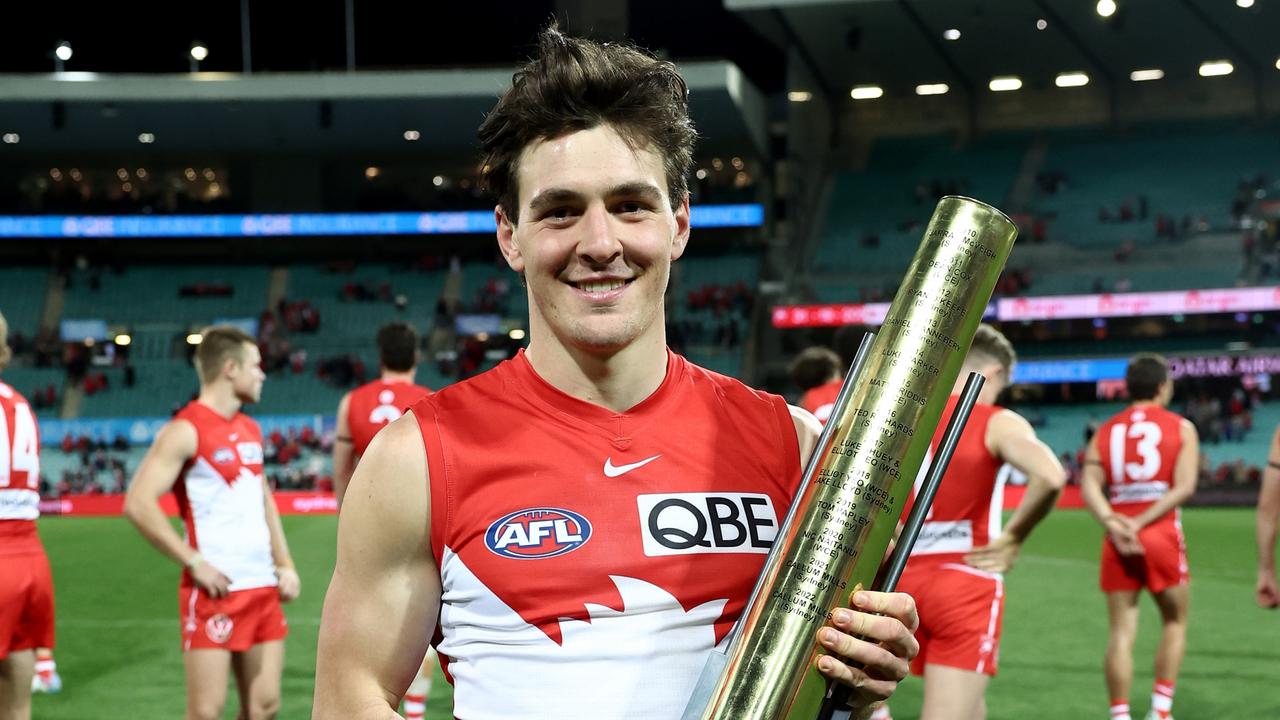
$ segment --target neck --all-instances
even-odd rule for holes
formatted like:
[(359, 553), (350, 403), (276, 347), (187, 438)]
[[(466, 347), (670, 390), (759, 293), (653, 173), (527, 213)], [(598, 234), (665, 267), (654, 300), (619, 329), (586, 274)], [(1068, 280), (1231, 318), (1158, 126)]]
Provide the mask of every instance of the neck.
[(666, 378), (667, 354), (664, 332), (653, 338), (640, 338), (620, 350), (610, 353), (593, 352), (565, 345), (552, 338), (531, 337), (530, 344), (525, 353), (531, 365), (541, 378), (568, 395), (618, 412), (625, 412), (653, 394)]
[(415, 378), (415, 368), (408, 371), (395, 371), (382, 368), (380, 378), (383, 382), (405, 382), (412, 383)]
[(216, 385), (212, 386), (203, 386), (196, 401), (209, 407), (224, 418), (230, 419), (242, 408), (243, 404), (227, 386)]
[(1148, 407), (1155, 406), (1162, 407), (1165, 405), (1157, 399), (1146, 399), (1131, 402), (1131, 407)]

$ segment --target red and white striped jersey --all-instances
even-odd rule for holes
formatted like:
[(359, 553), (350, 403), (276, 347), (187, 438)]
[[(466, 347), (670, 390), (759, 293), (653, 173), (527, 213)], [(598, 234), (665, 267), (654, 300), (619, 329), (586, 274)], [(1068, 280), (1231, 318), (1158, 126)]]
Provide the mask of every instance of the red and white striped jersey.
[[(264, 503), (269, 500), (264, 491), (262, 434), (257, 422), (240, 412), (228, 419), (203, 403), (194, 400), (177, 413), (175, 420), (186, 420), (196, 428), (198, 439), (198, 451), (185, 465), (173, 489), (184, 525), (187, 544), (200, 552), (209, 563), (230, 578), (232, 591), (277, 585)], [(185, 570), (182, 582), (187, 586), (193, 582)]]

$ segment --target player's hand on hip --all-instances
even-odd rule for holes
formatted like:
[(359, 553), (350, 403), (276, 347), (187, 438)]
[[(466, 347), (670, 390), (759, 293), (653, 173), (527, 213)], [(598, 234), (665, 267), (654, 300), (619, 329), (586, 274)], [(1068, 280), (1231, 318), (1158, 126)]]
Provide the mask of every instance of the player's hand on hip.
[(1012, 569), (1016, 561), (1021, 545), (1008, 536), (1001, 535), (989, 544), (981, 547), (975, 548), (969, 553), (965, 555), (964, 559), (967, 564), (977, 569), (993, 573), (1002, 573)]
[(299, 575), (293, 568), (283, 567), (277, 568), (278, 587), (278, 591), (280, 598), (283, 602), (289, 602), (296, 598), (300, 594), (301, 586)]
[(1261, 608), (1274, 609), (1280, 606), (1280, 588), (1277, 583), (1277, 577), (1275, 571), (1260, 570), (1259, 572), (1255, 595), (1258, 604)]
[(907, 594), (857, 591), (850, 596), (853, 609), (836, 609), (830, 625), (818, 630), (817, 641), (829, 654), (818, 657), (818, 669), (827, 678), (852, 688), (851, 704), (855, 707), (862, 707), (889, 697), (909, 671), (910, 662), (920, 651), (914, 636), (919, 620), (914, 600)]
[(189, 570), (195, 584), (212, 598), (221, 598), (228, 594), (231, 580), (219, 570), (206, 561), (201, 561)]

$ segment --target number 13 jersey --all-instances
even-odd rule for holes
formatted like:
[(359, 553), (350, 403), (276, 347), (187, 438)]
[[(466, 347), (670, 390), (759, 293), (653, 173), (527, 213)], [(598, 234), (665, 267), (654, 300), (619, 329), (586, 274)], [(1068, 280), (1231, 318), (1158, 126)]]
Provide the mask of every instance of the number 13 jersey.
[[(1155, 405), (1137, 405), (1125, 409), (1101, 425), (1096, 433), (1096, 442), (1110, 502), (1116, 512), (1129, 516), (1139, 515), (1166, 493), (1172, 487), (1177, 458), (1182, 447), (1181, 432), (1182, 416)], [(1176, 519), (1176, 509), (1160, 518), (1161, 522)]]

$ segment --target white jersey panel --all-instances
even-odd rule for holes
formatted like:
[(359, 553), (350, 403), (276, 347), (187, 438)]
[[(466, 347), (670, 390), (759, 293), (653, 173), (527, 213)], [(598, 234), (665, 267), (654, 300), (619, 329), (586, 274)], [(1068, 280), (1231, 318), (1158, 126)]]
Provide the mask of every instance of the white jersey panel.
[(716, 644), (714, 623), (721, 617), (725, 600), (710, 601), (685, 612), (677, 599), (656, 585), (630, 577), (611, 576), (625, 604), (623, 612), (588, 602), (589, 622), (567, 619), (561, 621), (562, 643), (558, 644), (543, 631), (531, 625), (487, 588), (450, 548), (443, 551), (442, 573), (443, 599), (440, 622), (443, 638), (437, 650), (450, 659), (448, 668), (454, 680), (454, 716), (460, 720), (591, 718), (595, 720), (679, 720), (707, 657)]
[(184, 478), (195, 534), (193, 545), (209, 563), (231, 579), (230, 591), (273, 586), (277, 584), (269, 534), (265, 514), (263, 477), (243, 467), (234, 482), (229, 483), (202, 458), (198, 456)]

